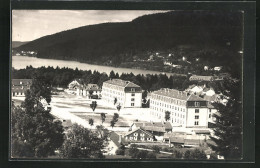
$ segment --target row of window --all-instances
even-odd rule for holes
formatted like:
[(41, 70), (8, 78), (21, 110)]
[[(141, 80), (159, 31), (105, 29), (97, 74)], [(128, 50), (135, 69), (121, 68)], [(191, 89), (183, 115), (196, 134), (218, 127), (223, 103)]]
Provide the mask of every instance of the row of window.
[(106, 88), (104, 89), (108, 91), (112, 89), (115, 90), (124, 90), (124, 88), (114, 85), (108, 85), (104, 83), (103, 88)]
[[(131, 136), (130, 135), (129, 140), (137, 140), (137, 137), (133, 137)], [(152, 141), (154, 139), (150, 138), (146, 138), (147, 141)], [(145, 141), (145, 138), (143, 137), (140, 138), (141, 141)], [(128, 138), (129, 137), (125, 137), (126, 141)]]
[[(177, 115), (179, 118), (175, 117), (177, 118), (173, 118), (172, 115), (170, 118), (172, 123), (184, 124), (185, 116), (186, 115)], [(157, 116), (160, 120), (162, 117), (162, 115), (158, 113), (154, 112), (150, 112), (153, 113), (151, 114)], [(176, 112), (175, 115), (176, 116)]]
[[(154, 93), (151, 97), (155, 99), (157, 99), (157, 101), (160, 100), (164, 102), (166, 102), (177, 105), (181, 105), (185, 106), (186, 105), (186, 101), (184, 101), (172, 98), (168, 98), (160, 95), (154, 95)], [(156, 102), (156, 100), (151, 100), (151, 104), (152, 103)]]
[[(186, 111), (185, 108), (178, 107), (169, 105), (171, 107), (169, 109), (177, 110), (178, 111), (185, 112)], [(150, 107), (153, 109), (161, 111), (165, 109), (166, 108), (163, 109), (162, 107), (161, 110), (157, 107), (151, 104)]]

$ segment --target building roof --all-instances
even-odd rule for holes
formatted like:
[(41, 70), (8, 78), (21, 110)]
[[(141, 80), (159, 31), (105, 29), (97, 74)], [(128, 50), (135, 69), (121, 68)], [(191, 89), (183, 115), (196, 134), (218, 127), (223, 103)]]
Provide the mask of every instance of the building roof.
[(173, 143), (180, 143), (184, 144), (185, 140), (184, 142), (184, 138), (180, 137), (169, 137), (170, 142)]
[(124, 136), (130, 135), (131, 134), (137, 131), (138, 130), (140, 130), (146, 134), (153, 137), (153, 134), (149, 133), (151, 132), (148, 132), (145, 130), (139, 127), (140, 128), (137, 128), (131, 131), (126, 133)]
[[(12, 85), (31, 85), (32, 83), (32, 79), (12, 79)], [(22, 84), (19, 83), (22, 82)]]
[(132, 82), (119, 79), (111, 79), (104, 82), (105, 83), (106, 83), (119, 86), (124, 87), (141, 87), (137, 85)]
[(89, 85), (85, 86), (85, 89), (88, 90), (97, 91), (101, 90), (97, 84), (87, 84)]
[(188, 79), (191, 80), (198, 80), (209, 81), (213, 80), (213, 76), (201, 76), (197, 75), (193, 75)]
[(200, 98), (200, 97), (189, 93), (184, 91), (179, 91), (175, 89), (161, 88), (163, 89), (158, 90), (153, 92), (153, 94), (161, 95), (164, 96), (178, 99), (182, 100), (191, 101), (205, 101), (204, 99)]
[(210, 134), (210, 131), (208, 130), (192, 130), (197, 134)]
[(217, 100), (217, 95), (216, 94), (212, 96), (204, 95), (203, 99), (209, 102), (213, 102)]
[(117, 133), (113, 131), (109, 133), (109, 137), (111, 141), (113, 141), (116, 146), (119, 147), (122, 145), (119, 143), (120, 137), (121, 136), (117, 134)]
[(166, 132), (166, 130), (172, 129), (172, 126), (170, 122), (162, 122), (164, 123), (160, 122), (134, 122), (133, 124), (137, 125), (135, 126), (141, 128), (147, 131), (163, 132)]

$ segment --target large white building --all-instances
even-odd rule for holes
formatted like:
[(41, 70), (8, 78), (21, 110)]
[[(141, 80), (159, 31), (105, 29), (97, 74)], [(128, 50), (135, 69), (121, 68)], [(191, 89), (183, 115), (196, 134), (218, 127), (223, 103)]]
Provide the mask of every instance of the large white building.
[(123, 107), (141, 107), (142, 105), (142, 91), (141, 87), (129, 81), (125, 81), (120, 79), (113, 79), (106, 81), (103, 83), (102, 90), (102, 99), (109, 104), (114, 105), (115, 100), (116, 100), (116, 104), (120, 104), (122, 108)]
[(188, 94), (190, 93), (171, 89), (165, 88), (157, 91), (152, 92), (149, 97), (150, 99), (150, 114), (155, 117), (164, 121), (165, 119), (165, 113), (166, 111), (170, 112), (170, 121), (173, 126), (180, 126), (188, 128), (208, 128), (208, 122), (212, 122), (212, 115), (215, 111), (214, 107), (210, 103), (203, 99), (193, 94)]

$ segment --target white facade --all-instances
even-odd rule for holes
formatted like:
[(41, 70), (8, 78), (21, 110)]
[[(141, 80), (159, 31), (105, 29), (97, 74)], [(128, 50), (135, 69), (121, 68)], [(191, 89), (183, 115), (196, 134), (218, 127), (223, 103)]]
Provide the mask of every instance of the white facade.
[[(142, 94), (140, 86), (133, 84), (132, 82), (120, 80), (121, 79), (112, 79), (114, 80), (110, 80), (103, 83), (102, 90), (102, 99), (109, 104), (114, 105), (112, 106), (120, 104), (122, 108), (127, 107), (141, 107), (142, 105)], [(116, 99), (116, 104), (114, 104), (115, 102)]]
[(150, 100), (150, 114), (163, 121), (165, 121), (165, 113), (166, 111), (170, 112), (170, 121), (173, 126), (192, 127), (198, 127), (208, 128), (208, 122), (212, 120), (212, 114), (214, 110), (212, 106), (209, 109), (209, 103), (203, 99), (197, 96), (183, 92), (171, 89), (162, 89), (151, 93)]

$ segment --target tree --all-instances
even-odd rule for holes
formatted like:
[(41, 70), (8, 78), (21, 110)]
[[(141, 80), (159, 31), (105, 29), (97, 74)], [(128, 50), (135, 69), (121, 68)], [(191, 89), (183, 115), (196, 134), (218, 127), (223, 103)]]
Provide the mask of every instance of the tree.
[(156, 154), (152, 153), (154, 152), (149, 152), (147, 155), (147, 159), (156, 159)]
[(116, 152), (117, 155), (125, 155), (125, 147), (122, 143), (121, 145), (117, 151)]
[(117, 110), (120, 111), (121, 107), (121, 105), (119, 103), (117, 106)]
[(174, 150), (173, 155), (174, 158), (178, 158), (178, 159), (182, 158), (182, 153), (180, 151), (176, 150)]
[(97, 125), (96, 128), (96, 133), (99, 135), (97, 136), (104, 140), (108, 140), (107, 139), (109, 132), (106, 128), (103, 128), (105, 127), (101, 125)]
[(60, 150), (61, 150), (61, 155), (65, 158), (71, 159), (78, 158), (103, 158), (102, 150), (104, 147), (103, 142), (104, 144), (104, 139), (100, 138), (97, 133), (93, 132), (88, 129), (81, 126), (77, 124), (73, 124), (71, 130), (70, 129), (66, 135), (67, 137), (64, 142)]
[(139, 151), (137, 148), (138, 147), (134, 144), (132, 144), (129, 149), (129, 155), (133, 158), (137, 158), (137, 155)]
[(185, 151), (184, 155), (184, 159), (192, 159), (191, 155), (191, 151), (190, 150), (186, 150), (188, 151)]
[(94, 125), (94, 121), (91, 117), (89, 120), (89, 125), (93, 126)]
[(104, 120), (105, 122), (106, 117), (105, 113), (101, 113), (100, 116), (101, 114), (101, 119), (103, 125)]
[(146, 159), (148, 155), (148, 151), (144, 150), (139, 150), (136, 155), (136, 158), (141, 159)]
[(114, 101), (114, 106), (117, 102), (117, 98), (115, 98)]
[(159, 146), (153, 145), (155, 146), (152, 146), (153, 151), (156, 153), (160, 153), (161, 148)]
[(89, 93), (89, 98), (91, 99), (93, 94), (93, 90), (90, 90)]
[(119, 115), (118, 113), (114, 113), (113, 119), (116, 123), (118, 121)]
[(90, 105), (91, 109), (92, 107), (93, 112), (94, 112), (97, 106), (97, 102), (96, 101), (92, 101), (92, 103)]
[(195, 150), (191, 152), (191, 159), (202, 160), (203, 160), (207, 159), (206, 155), (204, 151), (200, 151), (199, 149), (195, 149)]
[(113, 120), (110, 121), (110, 126), (113, 128), (115, 124), (115, 121)]
[[(52, 155), (54, 155), (54, 151), (58, 149), (62, 144), (64, 140), (63, 128), (60, 121), (55, 121), (53, 116), (48, 112), (50, 111), (45, 111), (41, 103), (40, 104), (41, 99), (47, 99), (49, 103), (51, 100), (50, 91), (50, 87), (44, 83), (44, 79), (39, 80), (36, 78), (34, 78), (30, 90), (27, 91), (25, 95), (25, 101), (23, 102), (21, 107), (12, 105), (11, 118), (11, 153), (12, 157), (46, 157)], [(43, 89), (40, 91), (36, 90), (38, 89)]]
[(165, 111), (165, 121), (171, 120), (170, 119), (170, 112), (169, 111)]
[(223, 81), (220, 86), (221, 93), (228, 98), (228, 102), (224, 105), (219, 103), (213, 103), (214, 107), (217, 109), (217, 113), (212, 115), (216, 120), (213, 126), (214, 135), (209, 138), (217, 145), (212, 144), (208, 144), (212, 149), (214, 151), (219, 155), (223, 155), (225, 159), (240, 159), (242, 156), (242, 93), (241, 82), (231, 79)]
[(119, 116), (118, 113), (114, 113), (114, 115), (111, 121), (110, 122), (110, 126), (113, 128), (115, 124), (118, 120)]

